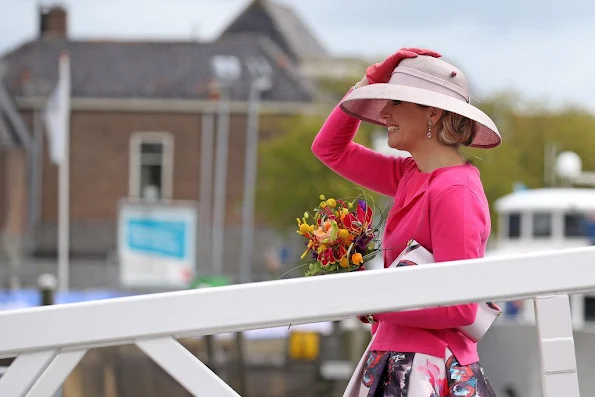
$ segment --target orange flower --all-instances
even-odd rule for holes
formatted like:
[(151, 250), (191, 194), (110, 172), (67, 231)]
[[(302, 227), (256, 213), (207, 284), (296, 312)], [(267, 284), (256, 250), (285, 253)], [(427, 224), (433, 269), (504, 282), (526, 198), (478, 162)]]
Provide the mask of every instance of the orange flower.
[(331, 233), (327, 231), (325, 231), (321, 228), (316, 229), (313, 234), (318, 242), (322, 242), (326, 239), (328, 239), (331, 237)]
[(358, 253), (354, 253), (351, 257), (352, 262), (357, 265), (363, 263), (363, 259), (362, 254)]
[(355, 236), (353, 235), (349, 235), (344, 241), (344, 245), (347, 246), (351, 245), (355, 238)]

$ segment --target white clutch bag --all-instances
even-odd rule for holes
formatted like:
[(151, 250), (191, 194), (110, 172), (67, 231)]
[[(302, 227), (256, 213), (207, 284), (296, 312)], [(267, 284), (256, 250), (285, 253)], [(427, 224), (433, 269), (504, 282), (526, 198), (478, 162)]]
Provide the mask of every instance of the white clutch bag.
[[(478, 306), (477, 314), (474, 322), (470, 325), (456, 328), (467, 337), (475, 342), (477, 342), (484, 336), (495, 320), (503, 311), (493, 302), (480, 302)], [(407, 246), (395, 261), (391, 264), (391, 268), (393, 267), (419, 265), (434, 263), (434, 255), (415, 240), (410, 240)]]

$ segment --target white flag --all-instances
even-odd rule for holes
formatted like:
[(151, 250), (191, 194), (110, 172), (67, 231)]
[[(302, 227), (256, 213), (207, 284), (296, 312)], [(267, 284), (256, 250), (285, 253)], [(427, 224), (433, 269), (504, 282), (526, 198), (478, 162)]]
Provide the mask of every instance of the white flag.
[(48, 134), (50, 155), (53, 162), (57, 164), (61, 163), (65, 156), (66, 140), (69, 136), (70, 112), (70, 62), (68, 54), (64, 53), (60, 56), (59, 67), (59, 76), (57, 84), (52, 93), (47, 103), (43, 113), (43, 118)]

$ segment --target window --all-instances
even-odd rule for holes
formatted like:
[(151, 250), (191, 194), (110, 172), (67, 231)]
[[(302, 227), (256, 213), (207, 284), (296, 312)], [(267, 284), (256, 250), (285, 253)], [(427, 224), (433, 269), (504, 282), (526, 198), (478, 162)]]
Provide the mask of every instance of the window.
[(550, 237), (552, 234), (552, 218), (551, 213), (533, 213), (533, 237)]
[(521, 214), (519, 213), (512, 213), (509, 215), (508, 224), (508, 234), (509, 238), (520, 238), (521, 232)]
[(567, 213), (564, 217), (564, 237), (581, 237), (585, 236), (584, 223), (584, 215), (577, 213)]
[(162, 133), (137, 133), (132, 136), (131, 141), (130, 166), (131, 164), (129, 195), (132, 197), (155, 200), (167, 199), (171, 198), (172, 194), (173, 158), (173, 140), (170, 134)]
[(584, 298), (584, 311), (583, 313), (579, 313), (579, 315), (584, 315), (585, 317), (585, 321), (595, 321), (595, 297), (591, 295), (585, 295)]

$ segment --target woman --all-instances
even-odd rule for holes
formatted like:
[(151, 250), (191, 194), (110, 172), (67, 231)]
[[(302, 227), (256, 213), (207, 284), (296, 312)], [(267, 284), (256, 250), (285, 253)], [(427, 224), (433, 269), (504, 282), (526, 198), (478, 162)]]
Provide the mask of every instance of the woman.
[[(362, 186), (394, 198), (394, 204), (386, 224), (383, 240), (384, 264), (388, 268), (405, 247), (408, 240), (414, 239), (433, 253), (436, 262), (483, 257), (491, 226), (488, 203), (484, 193), (478, 170), (464, 159), (459, 150), (460, 146), (491, 148), (499, 145), (502, 139), (496, 127), (488, 116), (470, 104), (466, 78), (460, 70), (441, 59), (439, 54), (430, 50), (401, 49), (381, 63), (373, 65), (332, 112), (313, 142), (312, 150), (318, 158), (337, 173)], [(476, 345), (455, 328), (470, 325), (475, 319), (478, 304), (465, 304), (453, 306), (370, 315), (374, 339), (364, 372), (361, 395), (398, 397), (459, 396), (495, 397), (480, 365)], [(388, 146), (411, 153), (409, 158), (384, 156), (352, 141), (361, 120), (387, 127)]]

